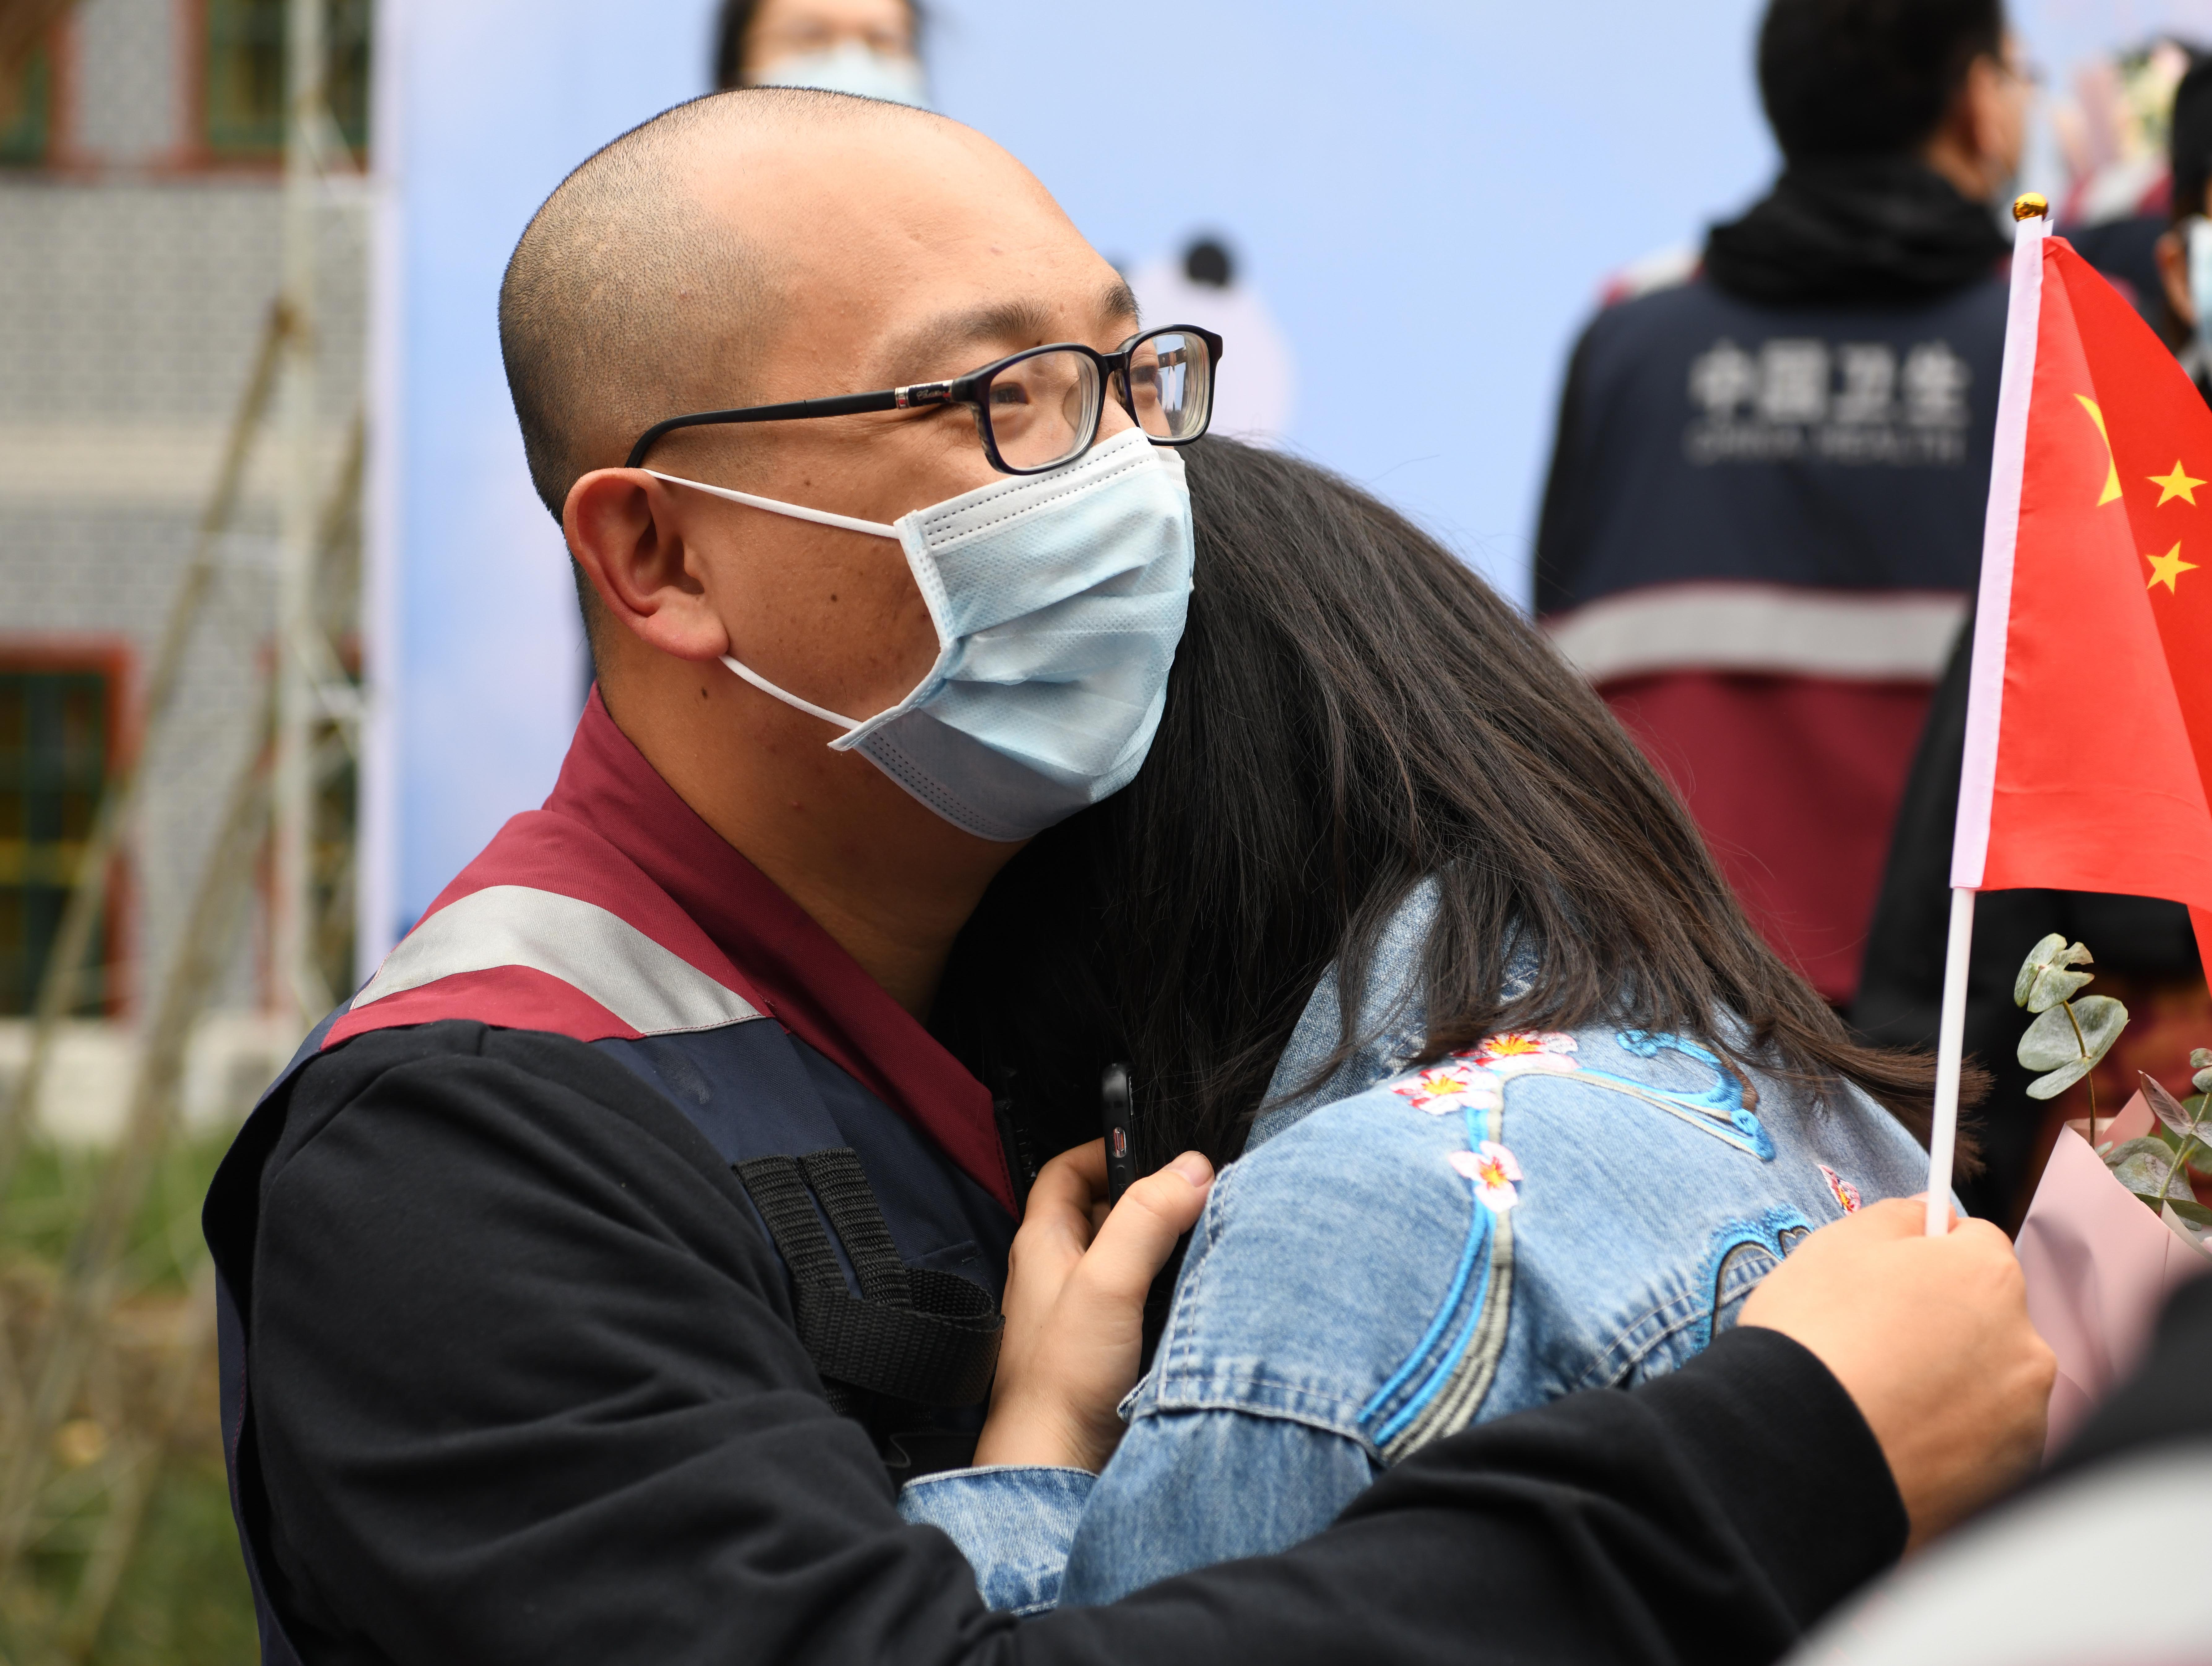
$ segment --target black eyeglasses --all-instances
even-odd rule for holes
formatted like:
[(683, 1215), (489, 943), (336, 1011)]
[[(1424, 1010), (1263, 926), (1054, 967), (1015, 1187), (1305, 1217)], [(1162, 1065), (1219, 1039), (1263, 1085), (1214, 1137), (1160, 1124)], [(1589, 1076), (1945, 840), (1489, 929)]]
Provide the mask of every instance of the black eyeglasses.
[(1209, 424), (1216, 368), (1223, 350), (1221, 337), (1191, 325), (1173, 325), (1140, 333), (1109, 356), (1079, 344), (1058, 344), (1024, 350), (954, 380), (869, 392), (675, 416), (648, 428), (635, 443), (624, 466), (638, 468), (654, 442), (672, 430), (696, 426), (796, 420), (946, 404), (970, 406), (987, 457), (995, 470), (1016, 476), (1044, 472), (1085, 453), (1097, 440), (1108, 386), (1153, 443), (1181, 447), (1202, 436)]

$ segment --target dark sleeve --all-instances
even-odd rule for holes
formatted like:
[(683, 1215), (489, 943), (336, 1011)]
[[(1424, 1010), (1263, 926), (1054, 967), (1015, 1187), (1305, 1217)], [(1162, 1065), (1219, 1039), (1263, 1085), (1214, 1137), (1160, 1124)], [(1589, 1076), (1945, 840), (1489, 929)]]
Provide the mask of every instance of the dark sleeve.
[(1933, 697), (1898, 812), (1851, 1013), (1853, 1026), (1881, 1045), (1932, 1049), (1937, 1031), (1948, 919), (1950, 870), (1963, 756), (1973, 637), (1971, 613), (1958, 637)]
[(1535, 611), (1540, 618), (1577, 605), (1591, 537), (1592, 477), (1583, 416), (1592, 331), (1586, 330), (1571, 354), (1560, 399), (1553, 449), (1540, 508), (1534, 559)]
[(1632, 1393), (1593, 1392), (1438, 1443), (1389, 1474), (1327, 1533), (1288, 1554), (1192, 1573), (1114, 1605), (1018, 1621), (985, 1610), (951, 1541), (897, 1517), (890, 1486), (861, 1431), (831, 1413), (793, 1331), (781, 1280), (728, 1174), (682, 1120), (612, 1063), (571, 1044), (555, 1079), (494, 1031), (481, 1054), (400, 1061), (357, 1084), (335, 1108), (304, 1091), (264, 1173), (250, 1368), (285, 1590), (307, 1625), (305, 1659), (587, 1666), (824, 1663), (1347, 1661), (1764, 1661), (1902, 1547), (1905, 1518), (1878, 1448), (1844, 1391), (1811, 1355), (1772, 1332), (1736, 1331), (1677, 1376)]

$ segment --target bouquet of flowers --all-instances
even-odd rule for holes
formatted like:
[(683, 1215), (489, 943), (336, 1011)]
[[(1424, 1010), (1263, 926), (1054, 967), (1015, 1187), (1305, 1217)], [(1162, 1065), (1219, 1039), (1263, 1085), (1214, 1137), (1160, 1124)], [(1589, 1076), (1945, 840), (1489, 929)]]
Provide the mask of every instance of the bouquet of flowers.
[[(2191, 1182), (2192, 1159), (2212, 1164), (2212, 1049), (2198, 1049), (2191, 1056), (2196, 1094), (2180, 1101), (2146, 1073), (2140, 1090), (2114, 1117), (2100, 1119), (2091, 1079), (2088, 1118), (2065, 1124), (2015, 1244), (2027, 1277), (2030, 1317), (2058, 1357), (2047, 1450), (2056, 1450), (2094, 1403), (2141, 1358), (2159, 1309), (2171, 1288), (2212, 1268), (2212, 1211), (2198, 1201)], [(2079, 993), (2094, 979), (2090, 951), (2053, 934), (2032, 949), (2015, 983), (2014, 1001), (2036, 1015), (2019, 1046), (2022, 1065), (2043, 1073), (2027, 1091), (2048, 1100), (2088, 1075), (2124, 1031), (2129, 1015), (2119, 1000)]]

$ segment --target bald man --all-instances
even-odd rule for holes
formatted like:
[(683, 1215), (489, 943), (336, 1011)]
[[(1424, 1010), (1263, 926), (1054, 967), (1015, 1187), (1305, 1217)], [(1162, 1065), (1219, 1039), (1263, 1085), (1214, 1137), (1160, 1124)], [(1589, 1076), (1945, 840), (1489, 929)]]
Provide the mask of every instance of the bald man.
[(1914, 1211), (1874, 1212), (1814, 1236), (1764, 1287), (1741, 1327), (1675, 1377), (1628, 1394), (1590, 1394), (1437, 1443), (1395, 1469), (1328, 1532), (1282, 1556), (1190, 1574), (1113, 1606), (1017, 1620), (987, 1607), (963, 1554), (916, 1497), (971, 1500), (967, 1542), (1048, 1562), (1135, 1374), (1142, 1294), (1211, 1181), (1195, 1157), (1137, 1182), (1093, 1236), (1106, 1170), (1096, 1144), (1028, 1174), (988, 1094), (923, 1027), (953, 936), (1023, 839), (1125, 783), (1150, 745), (1191, 582), (1191, 525), (1176, 448), (1203, 432), (1218, 340), (1170, 324), (1141, 332), (1128, 292), (1028, 173), (975, 133), (936, 117), (834, 94), (732, 92), (672, 112), (610, 145), (562, 184), (523, 235), (501, 295), (501, 337), (532, 471), (575, 561), (599, 678), (552, 797), (509, 824), (272, 1089), (223, 1164), (205, 1214), (222, 1279), (226, 1438), (267, 1659), (316, 1663), (1182, 1661), (1764, 1659), (1920, 1529), (1955, 1517), (2039, 1438), (2039, 1361), (2008, 1256), (1980, 1240), (1917, 1238)]

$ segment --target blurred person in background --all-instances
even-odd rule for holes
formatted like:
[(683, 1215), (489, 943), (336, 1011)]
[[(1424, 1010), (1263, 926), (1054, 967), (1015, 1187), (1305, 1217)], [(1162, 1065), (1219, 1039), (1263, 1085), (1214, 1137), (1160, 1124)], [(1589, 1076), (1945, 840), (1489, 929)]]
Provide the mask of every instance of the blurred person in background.
[(924, 108), (930, 107), (927, 79), (919, 52), (923, 13), (915, 0), (724, 0), (716, 27), (713, 75), (716, 91), (757, 86), (788, 86), (848, 93)]
[(1978, 575), (2006, 303), (2004, 237), (1992, 208), (2007, 193), (2021, 153), (2031, 83), (1997, 0), (1772, 0), (1758, 39), (1759, 84), (1785, 165), (1770, 195), (1710, 234), (1700, 268), (1685, 281), (1608, 306), (1577, 344), (1569, 371), (1536, 546), (1537, 606), (1562, 650), (1584, 672), (1685, 799), (1754, 922), (1832, 1004), (1850, 1001), (1890, 832), (1930, 696)]
[[(2126, 1103), (2145, 1070), (2179, 1097), (2193, 1092), (2186, 1056), (2212, 1037), (2212, 1008), (2186, 909), (2164, 899), (2040, 890), (1988, 892), (1979, 902), (1969, 972), (1964, 1049), (1993, 1073), (1994, 1087), (1982, 1116), (1983, 1172), (1959, 1185), (1969, 1208), (2015, 1231), (2027, 1211), (2063, 1122), (2087, 1116), (2090, 1086), (2107, 1110)], [(1948, 878), (1964, 748), (1973, 635), (1970, 620), (1948, 665), (1909, 778), (1868, 944), (1853, 1023), (1869, 1040), (1890, 1046), (1933, 1048), (1937, 1031), (1949, 905)], [(2046, 1104), (2026, 1097), (2031, 1075), (2015, 1057), (2023, 1016), (2012, 1000), (2015, 970), (2029, 946), (2053, 930), (2088, 945), (2095, 956), (2100, 988), (2124, 1000), (2132, 1016), (2129, 1027), (2089, 1079)], [(2203, 388), (2208, 369), (2194, 296), (2212, 283), (2212, 247), (2193, 262), (2189, 251), (2212, 201), (2212, 64), (2199, 64), (2181, 82), (2172, 100), (2170, 133), (2171, 222), (2154, 242), (2158, 290), (2142, 298), (2144, 309)]]
[(2157, 328), (2167, 325), (2156, 246), (2172, 221), (2172, 174), (2168, 159), (2170, 122), (2179, 84), (2194, 58), (2191, 49), (2172, 39), (2161, 39), (2092, 61), (2075, 78), (2074, 96), (2051, 112), (2051, 122), (2066, 163), (2069, 183), (2055, 214), (2056, 228)]
[(2197, 61), (2177, 88), (2172, 112), (2170, 146), (2172, 191), (2168, 219), (2153, 250), (2163, 313), (2154, 319), (2202, 391), (2212, 398), (2212, 350), (2207, 346), (2208, 328), (2212, 328), (2212, 58)]

